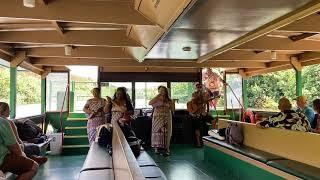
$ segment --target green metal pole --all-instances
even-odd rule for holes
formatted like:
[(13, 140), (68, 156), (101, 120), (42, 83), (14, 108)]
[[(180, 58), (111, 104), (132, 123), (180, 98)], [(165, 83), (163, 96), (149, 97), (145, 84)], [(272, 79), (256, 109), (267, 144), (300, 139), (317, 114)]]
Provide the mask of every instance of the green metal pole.
[(41, 112), (43, 115), (46, 111), (46, 79), (44, 78), (45, 79), (41, 79)]
[(17, 86), (17, 68), (15, 67), (10, 67), (10, 111), (11, 109), (10, 114), (10, 118), (13, 119), (16, 117), (16, 102)]
[(302, 73), (301, 71), (297, 71), (296, 69), (296, 94), (297, 96), (301, 96), (302, 94), (302, 86), (303, 88), (302, 79)]
[(248, 107), (248, 103), (249, 105), (248, 100), (248, 80), (244, 79), (243, 79), (242, 83), (242, 87), (243, 101), (243, 105), (246, 110)]

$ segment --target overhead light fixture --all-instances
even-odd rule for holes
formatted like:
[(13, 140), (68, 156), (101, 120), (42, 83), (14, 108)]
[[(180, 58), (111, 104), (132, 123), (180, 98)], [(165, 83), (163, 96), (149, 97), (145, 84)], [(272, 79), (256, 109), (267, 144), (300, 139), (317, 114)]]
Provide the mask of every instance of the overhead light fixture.
[(187, 52), (191, 51), (191, 47), (190, 46), (186, 46), (182, 48), (183, 51), (187, 51)]
[(271, 51), (271, 58), (272, 60), (276, 60), (277, 58), (277, 52), (275, 51)]
[(30, 8), (34, 8), (36, 3), (35, 0), (23, 0), (23, 5), (26, 7)]
[(73, 47), (70, 45), (66, 45), (65, 48), (65, 55), (67, 56), (71, 56), (72, 55), (72, 51)]

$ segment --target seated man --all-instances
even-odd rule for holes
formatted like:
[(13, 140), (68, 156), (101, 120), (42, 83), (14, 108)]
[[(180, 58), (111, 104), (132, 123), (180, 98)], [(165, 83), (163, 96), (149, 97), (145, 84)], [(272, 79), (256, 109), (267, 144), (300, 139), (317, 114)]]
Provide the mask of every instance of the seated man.
[(311, 125), (312, 125), (315, 118), (315, 113), (312, 108), (308, 106), (307, 99), (307, 97), (305, 96), (300, 96), (295, 99), (297, 104), (298, 110), (297, 108), (297, 112), (302, 113), (307, 117)]
[[(13, 131), (17, 141), (20, 146), (22, 151), (26, 154), (26, 156), (37, 162), (40, 165), (44, 164), (47, 160), (47, 158), (46, 157), (36, 156), (41, 152), (36, 153), (36, 151), (39, 151), (37, 146), (31, 143), (23, 143), (23, 142), (19, 137), (17, 129), (13, 121), (8, 120)], [(5, 113), (7, 107), (9, 110), (9, 106), (7, 103), (1, 102), (0, 101), (0, 106), (3, 107), (1, 111), (0, 109), (0, 117), (7, 119), (8, 117)]]
[[(14, 174), (18, 175), (17, 180), (30, 180), (34, 177), (37, 172), (38, 168), (39, 165), (34, 161), (26, 157), (22, 151), (18, 143), (12, 130), (9, 121), (2, 117), (0, 117), (0, 170), (3, 172), (10, 172)], [(3, 111), (5, 115), (9, 115), (9, 108), (2, 103), (0, 105), (0, 111)]]
[(298, 113), (292, 110), (292, 106), (290, 102), (287, 98), (283, 97), (279, 101), (278, 107), (281, 112), (276, 115), (270, 117), (266, 120), (258, 122), (257, 126), (262, 128), (275, 127), (285, 129), (300, 131), (307, 132), (311, 131), (311, 127), (309, 122), (307, 118), (304, 114), (300, 113)]

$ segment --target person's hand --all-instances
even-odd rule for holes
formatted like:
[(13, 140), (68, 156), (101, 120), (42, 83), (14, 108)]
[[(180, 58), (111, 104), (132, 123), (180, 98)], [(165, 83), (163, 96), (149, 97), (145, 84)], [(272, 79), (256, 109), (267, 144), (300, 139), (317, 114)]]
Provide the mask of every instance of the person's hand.
[(108, 96), (106, 96), (107, 103), (111, 103), (112, 99)]

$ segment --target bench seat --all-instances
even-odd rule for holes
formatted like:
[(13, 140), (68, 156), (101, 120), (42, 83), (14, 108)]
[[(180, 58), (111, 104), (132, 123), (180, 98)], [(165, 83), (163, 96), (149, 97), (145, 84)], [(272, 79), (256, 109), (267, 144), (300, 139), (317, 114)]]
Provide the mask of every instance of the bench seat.
[(140, 167), (151, 166), (157, 166), (157, 165), (154, 160), (150, 157), (146, 151), (141, 151), (140, 155), (136, 158), (138, 163)]
[(93, 142), (91, 146), (85, 161), (81, 171), (93, 170), (104, 169), (113, 169), (112, 158), (108, 153), (106, 148), (103, 148), (98, 145), (98, 143), (94, 142)]
[(288, 173), (293, 175), (302, 179), (311, 180), (320, 180), (320, 168), (319, 168), (302, 163), (296, 161), (290, 160), (272, 160), (274, 161), (270, 161), (267, 163), (268, 165), (281, 170)]
[(83, 171), (80, 173), (79, 180), (114, 180), (114, 174), (113, 169), (104, 169), (100, 170), (91, 170)]
[(137, 157), (137, 161), (142, 171), (142, 173), (146, 179), (161, 180), (165, 180), (167, 179), (163, 172), (162, 171), (155, 162), (148, 154), (146, 151), (141, 151), (140, 155)]
[(241, 146), (233, 145), (229, 144), (224, 141), (219, 140), (209, 136), (205, 136), (204, 138), (203, 136), (203, 140), (208, 141), (228, 149), (249, 157), (255, 160), (262, 162), (266, 164), (269, 161), (273, 160), (284, 159), (284, 158), (273, 154), (256, 149), (246, 146)]

